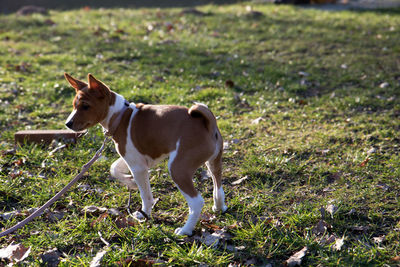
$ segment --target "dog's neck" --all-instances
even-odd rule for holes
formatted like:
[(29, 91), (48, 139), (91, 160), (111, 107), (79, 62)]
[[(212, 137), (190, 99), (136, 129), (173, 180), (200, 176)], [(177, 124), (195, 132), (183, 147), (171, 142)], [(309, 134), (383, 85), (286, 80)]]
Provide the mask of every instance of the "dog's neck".
[(111, 105), (109, 107), (108, 112), (104, 120), (100, 122), (101, 125), (106, 132), (111, 131), (109, 130), (114, 130), (116, 129), (111, 129), (114, 125), (113, 126), (113, 121), (117, 118), (121, 119), (121, 118), (120, 114), (124, 112), (129, 105), (130, 104), (126, 101), (124, 97), (114, 92), (111, 93), (115, 95), (115, 102)]

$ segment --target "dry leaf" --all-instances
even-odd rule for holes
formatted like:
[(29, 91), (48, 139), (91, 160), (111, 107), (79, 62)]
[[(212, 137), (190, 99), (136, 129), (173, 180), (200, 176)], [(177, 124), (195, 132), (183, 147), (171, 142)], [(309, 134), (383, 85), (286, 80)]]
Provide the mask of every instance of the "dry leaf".
[(241, 183), (249, 178), (247, 175), (246, 176), (237, 180), (233, 182), (232, 181), (232, 185), (237, 185), (241, 184)]
[(256, 125), (260, 123), (260, 121), (261, 121), (265, 120), (261, 117), (259, 117), (257, 118), (253, 120), (252, 120), (251, 124), (256, 124)]
[(379, 87), (381, 88), (385, 88), (389, 87), (390, 84), (388, 82), (384, 82), (380, 84)]
[(336, 239), (336, 241), (334, 245), (332, 246), (334, 250), (339, 251), (340, 251), (344, 243), (344, 237)]
[(320, 220), (313, 228), (312, 230), (313, 234), (317, 235), (324, 234), (330, 226), (330, 225), (323, 220)]
[(93, 259), (90, 264), (90, 267), (97, 267), (101, 266), (101, 262), (103, 258), (108, 251), (108, 249), (104, 249), (104, 250), (99, 251)]
[(121, 218), (117, 218), (115, 221), (116, 226), (121, 229), (121, 228), (125, 228), (133, 226), (137, 224), (135, 219), (131, 217), (125, 218), (127, 217), (119, 217)]
[(107, 218), (108, 214), (109, 213), (104, 213), (102, 214), (97, 218), (91, 222), (90, 226), (93, 227), (94, 227), (94, 225), (102, 221), (106, 218)]
[(333, 219), (333, 216), (338, 209), (338, 208), (337, 206), (333, 204), (329, 204), (326, 208), (326, 212), (327, 210), (330, 214)]
[(41, 258), (45, 266), (50, 267), (57, 267), (60, 261), (60, 252), (58, 252), (57, 248), (54, 248), (54, 249), (44, 252), (41, 256)]
[(369, 159), (367, 156), (364, 161), (361, 163), (360, 164), (361, 167), (365, 167), (369, 160)]
[(26, 248), (24, 245), (20, 244), (15, 244), (15, 246), (12, 242), (8, 247), (0, 249), (0, 259), (7, 259), (12, 262), (19, 262), (23, 261), (27, 256), (28, 258), (31, 248), (32, 247)]
[(291, 267), (296, 266), (301, 264), (302, 259), (306, 254), (308, 250), (308, 248), (307, 246), (297, 252), (293, 255), (286, 261), (287, 265), (287, 266)]
[(374, 147), (373, 147), (367, 151), (368, 156), (369, 155), (377, 152), (377, 149)]
[(19, 211), (11, 211), (13, 212), (8, 212), (0, 214), (0, 218), (4, 220), (8, 220), (17, 215), (21, 212)]
[(390, 259), (393, 261), (400, 261), (400, 256), (396, 256)]
[(332, 235), (327, 238), (322, 238), (319, 243), (321, 245), (328, 245), (336, 241), (336, 237), (333, 235)]
[(378, 244), (383, 243), (381, 242), (385, 241), (386, 238), (384, 234), (383, 236), (375, 237), (373, 237), (373, 241)]
[(365, 231), (369, 230), (369, 226), (354, 226), (350, 228), (354, 231), (366, 232)]
[(206, 246), (211, 247), (216, 247), (219, 243), (220, 239), (217, 235), (211, 234), (209, 232), (205, 231), (202, 233), (201, 240)]
[(232, 235), (228, 233), (227, 229), (223, 228), (221, 229), (217, 229), (212, 233), (209, 232), (203, 229), (202, 230), (202, 236), (200, 237), (200, 241), (202, 242), (207, 246), (212, 247), (216, 247), (221, 241), (225, 241), (232, 238)]
[(91, 206), (85, 206), (82, 211), (83, 212), (94, 214), (95, 213), (99, 213), (106, 212), (108, 209), (107, 208), (94, 206), (93, 205)]
[(225, 82), (225, 86), (229, 88), (233, 88), (234, 86), (234, 82), (231, 80), (226, 80)]

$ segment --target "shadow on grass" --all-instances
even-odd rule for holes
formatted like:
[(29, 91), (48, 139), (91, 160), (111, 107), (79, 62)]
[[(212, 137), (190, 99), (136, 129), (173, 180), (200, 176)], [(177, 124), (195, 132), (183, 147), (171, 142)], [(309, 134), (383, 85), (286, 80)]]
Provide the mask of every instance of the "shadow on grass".
[(230, 4), (238, 2), (238, 0), (188, 0), (190, 1), (182, 0), (172, 0), (168, 1), (158, 0), (133, 0), (129, 1), (125, 0), (116, 0), (112, 1), (106, 0), (72, 0), (68, 1), (38, 0), (20, 0), (14, 1), (4, 0), (0, 0), (0, 13), (13, 13), (23, 6), (32, 5), (43, 7), (50, 9), (58, 9), (62, 10), (73, 9), (77, 9), (88, 6), (92, 8), (142, 8), (146, 7), (150, 8), (185, 7), (192, 7), (209, 4)]

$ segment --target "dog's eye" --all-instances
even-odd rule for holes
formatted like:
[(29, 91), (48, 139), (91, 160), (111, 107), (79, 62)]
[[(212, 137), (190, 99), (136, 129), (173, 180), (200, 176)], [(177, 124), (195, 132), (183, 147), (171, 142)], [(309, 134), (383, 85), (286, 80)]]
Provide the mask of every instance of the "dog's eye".
[(91, 107), (89, 105), (85, 104), (83, 104), (82, 107), (83, 110), (87, 110)]

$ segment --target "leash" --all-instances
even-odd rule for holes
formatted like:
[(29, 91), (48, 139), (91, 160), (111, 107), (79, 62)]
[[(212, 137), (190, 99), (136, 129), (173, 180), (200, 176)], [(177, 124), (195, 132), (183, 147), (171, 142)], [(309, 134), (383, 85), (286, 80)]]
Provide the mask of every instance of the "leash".
[(110, 136), (107, 135), (103, 142), (101, 147), (100, 148), (92, 158), (89, 162), (84, 165), (80, 173), (74, 177), (74, 179), (69, 182), (65, 187), (49, 200), (41, 207), (26, 218), (22, 221), (10, 228), (0, 233), (0, 237), (7, 235), (21, 228), (35, 218), (41, 215), (44, 211), (47, 208), (51, 205), (58, 199), (74, 185), (88, 170), (93, 164), (101, 155), (106, 145), (110, 140)]

